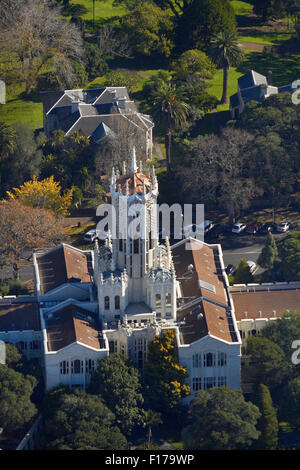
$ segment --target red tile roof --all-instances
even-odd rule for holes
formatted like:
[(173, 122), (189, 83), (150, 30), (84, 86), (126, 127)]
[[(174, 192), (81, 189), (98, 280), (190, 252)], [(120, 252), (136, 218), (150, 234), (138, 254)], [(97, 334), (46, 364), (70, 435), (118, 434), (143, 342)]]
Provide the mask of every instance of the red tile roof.
[(85, 310), (82, 308), (75, 305), (70, 305), (54, 312), (53, 313), (53, 317), (46, 320), (47, 341), (48, 351), (57, 351), (77, 341), (91, 347), (97, 349), (101, 349), (101, 337), (100, 330), (96, 316), (90, 312)]
[(40, 292), (43, 294), (63, 284), (68, 282), (73, 278), (80, 280), (82, 282), (91, 282), (91, 256), (90, 252), (81, 252), (67, 245), (60, 245), (55, 249), (38, 256), (37, 259), (40, 281)]
[[(231, 294), (234, 302), (236, 321), (249, 318), (253, 319), (262, 318), (280, 317), (287, 310), (294, 310), (300, 312), (300, 290), (264, 290), (266, 291), (246, 292), (232, 292)], [(248, 315), (244, 315), (246, 311)]]

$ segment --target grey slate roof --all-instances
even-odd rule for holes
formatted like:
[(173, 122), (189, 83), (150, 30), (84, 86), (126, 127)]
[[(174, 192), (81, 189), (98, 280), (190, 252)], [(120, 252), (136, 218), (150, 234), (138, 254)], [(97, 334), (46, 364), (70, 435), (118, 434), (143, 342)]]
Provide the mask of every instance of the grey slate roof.
[[(87, 137), (94, 135), (97, 140), (101, 139), (108, 132), (111, 137), (116, 135), (116, 119), (120, 119), (121, 115), (130, 120), (132, 124), (142, 129), (147, 130), (153, 127), (153, 123), (149, 116), (139, 114), (134, 102), (130, 100), (126, 87), (108, 87), (104, 88), (81, 90), (67, 90), (63, 92), (43, 92), (42, 96), (47, 122), (47, 132), (49, 133), (55, 129), (62, 129), (65, 133), (78, 131)], [(47, 117), (52, 116), (51, 121)], [(102, 127), (99, 126), (103, 123)]]
[(267, 86), (267, 81), (266, 77), (252, 70), (247, 73), (238, 79), (238, 83), (239, 89), (243, 89), (252, 87), (257, 85), (266, 84)]
[(261, 87), (259, 86), (255, 86), (253, 87), (240, 90), (241, 95), (245, 104), (248, 102), (253, 100), (258, 101), (262, 101), (264, 100), (264, 96), (261, 91)]

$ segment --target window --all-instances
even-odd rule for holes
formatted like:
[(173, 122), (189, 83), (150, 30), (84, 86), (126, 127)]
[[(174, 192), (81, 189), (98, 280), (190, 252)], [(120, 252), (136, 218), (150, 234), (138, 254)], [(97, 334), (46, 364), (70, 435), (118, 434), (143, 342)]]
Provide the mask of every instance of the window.
[(160, 307), (161, 305), (161, 296), (160, 294), (156, 294), (156, 307)]
[(71, 373), (74, 374), (79, 374), (83, 372), (83, 361), (77, 360), (73, 360), (71, 364)]
[(109, 310), (110, 308), (110, 301), (109, 296), (105, 296), (104, 301), (104, 308), (105, 310)]
[(166, 305), (169, 306), (171, 305), (171, 293), (167, 293), (166, 296)]
[(192, 389), (193, 391), (197, 391), (201, 389), (201, 377), (195, 377), (197, 378), (193, 378), (192, 385)]
[(67, 361), (63, 361), (61, 362), (60, 363), (60, 374), (64, 375), (69, 374), (69, 362)]
[(222, 377), (218, 377), (218, 386), (226, 386), (227, 384), (227, 377), (225, 376), (220, 376)]
[(94, 360), (90, 359), (86, 360), (86, 373), (90, 373), (95, 368), (95, 364)]
[(201, 367), (201, 355), (200, 353), (198, 354), (194, 354), (193, 357), (193, 366), (194, 368), (198, 368)]
[(139, 239), (134, 239), (134, 253), (137, 254), (139, 253)]
[(166, 312), (166, 318), (171, 318), (172, 315), (171, 312)]
[(32, 341), (30, 343), (30, 349), (35, 350), (40, 349), (40, 342), (36, 340)]
[(215, 354), (213, 353), (207, 353), (205, 354), (204, 355), (204, 367), (214, 367), (215, 365)]
[(214, 377), (204, 377), (204, 390), (210, 390), (208, 389), (212, 388), (216, 386), (216, 378)]
[(17, 343), (17, 347), (22, 350), (26, 350), (27, 348), (27, 343), (23, 341), (19, 341), (21, 342)]
[(121, 239), (119, 239), (119, 251), (121, 251), (122, 253), (123, 249), (123, 240)]
[(227, 362), (227, 357), (226, 353), (220, 352), (218, 354), (218, 366), (226, 366)]
[(118, 310), (120, 309), (120, 296), (115, 296), (115, 309)]

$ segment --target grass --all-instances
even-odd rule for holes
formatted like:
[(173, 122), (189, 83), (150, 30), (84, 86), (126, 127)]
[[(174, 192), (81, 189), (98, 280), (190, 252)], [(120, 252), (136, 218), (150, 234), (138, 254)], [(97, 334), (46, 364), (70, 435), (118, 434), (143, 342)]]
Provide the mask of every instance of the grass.
[(77, 225), (71, 225), (66, 228), (66, 233), (69, 238), (69, 242), (73, 245), (78, 247), (79, 246), (83, 245), (82, 249), (87, 249), (85, 244), (84, 246), (83, 243), (83, 237), (85, 233), (91, 229), (95, 228), (95, 222), (90, 222), (80, 226), (79, 228)]
[(257, 30), (252, 32), (250, 36), (245, 36), (243, 35), (239, 36), (239, 41), (244, 42), (254, 43), (277, 46), (280, 45), (285, 41), (290, 39), (293, 35), (293, 31), (282, 31), (266, 32)]
[(0, 121), (4, 121), (8, 124), (12, 124), (18, 122), (27, 123), (34, 129), (39, 128), (43, 126), (43, 105), (38, 97), (29, 99), (24, 97), (25, 86), (12, 85), (8, 87), (7, 91), (6, 104), (0, 106)]
[(249, 3), (241, 1), (235, 1), (235, 0), (230, 2), (234, 10), (236, 16), (248, 16), (251, 12), (252, 14), (253, 7), (254, 6)]
[[(219, 69), (211, 81), (209, 86), (207, 89), (208, 93), (215, 96), (220, 100), (222, 96), (223, 86), (223, 70)], [(238, 71), (237, 68), (232, 68), (229, 70), (228, 87), (228, 96), (234, 95), (237, 91), (237, 80), (243, 73)], [(229, 105), (217, 105), (217, 111), (225, 111), (229, 109)]]
[[(93, 0), (72, 0), (69, 8), (65, 10), (65, 16), (69, 18), (72, 16), (81, 16), (83, 20), (85, 20), (87, 29), (92, 29), (93, 25)], [(119, 7), (112, 7), (113, 0), (105, 0), (100, 1), (95, 0), (95, 22), (96, 26), (100, 25), (103, 21), (112, 18), (116, 19), (121, 16), (123, 16), (127, 12), (125, 8), (121, 6)]]

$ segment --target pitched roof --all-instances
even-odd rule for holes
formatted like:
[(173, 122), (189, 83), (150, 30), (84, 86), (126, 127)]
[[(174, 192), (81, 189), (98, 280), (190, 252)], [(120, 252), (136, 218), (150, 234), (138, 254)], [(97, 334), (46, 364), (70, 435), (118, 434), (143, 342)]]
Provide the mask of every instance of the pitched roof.
[(116, 181), (116, 187), (121, 186), (121, 190), (124, 195), (126, 191), (126, 182), (128, 182), (129, 194), (130, 195), (134, 194), (134, 189), (135, 187), (137, 194), (142, 194), (143, 190), (143, 182), (145, 185), (145, 189), (147, 194), (149, 192), (152, 185), (150, 178), (146, 175), (142, 173), (134, 173), (133, 175), (129, 176), (123, 176)]
[(40, 280), (40, 292), (43, 294), (65, 283), (74, 281), (76, 279), (80, 282), (90, 282), (92, 278), (92, 261), (90, 252), (84, 252), (64, 244), (37, 256), (37, 262)]
[(222, 340), (229, 342), (237, 342), (238, 340), (232, 317), (231, 310), (225, 287), (225, 282), (219, 258), (219, 253), (217, 247), (196, 241), (191, 240), (189, 247), (185, 242), (172, 246), (172, 251), (177, 280), (180, 284), (180, 288), (182, 295), (179, 306), (177, 310), (177, 318), (180, 325), (179, 330), (183, 344), (189, 344), (209, 334)]
[(267, 85), (267, 80), (265, 76), (258, 73), (253, 70), (252, 70), (241, 76), (238, 80), (238, 85), (240, 89), (250, 88), (251, 87), (264, 84)]
[(0, 302), (0, 331), (20, 331), (31, 330), (38, 331), (41, 329), (38, 304), (37, 302), (20, 302), (16, 300), (12, 299), (2, 299)]
[(75, 342), (79, 342), (96, 349), (101, 349), (102, 343), (99, 324), (96, 315), (76, 305), (71, 304), (53, 312), (47, 315), (47, 312), (45, 315), (46, 320), (47, 344), (48, 351), (57, 351)]
[(280, 317), (287, 310), (291, 310), (300, 311), (300, 290), (294, 290), (270, 290), (251, 292), (231, 292), (234, 304), (236, 320), (240, 321), (244, 319), (249, 319), (267, 318)]

